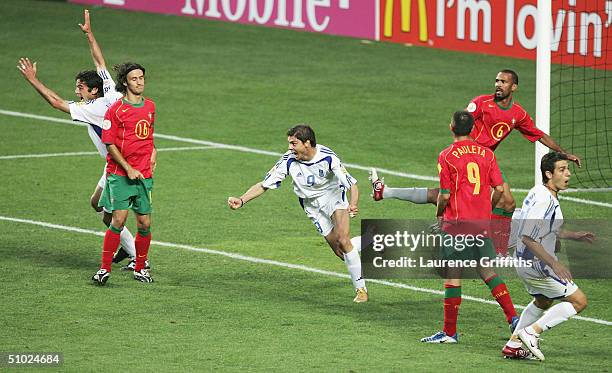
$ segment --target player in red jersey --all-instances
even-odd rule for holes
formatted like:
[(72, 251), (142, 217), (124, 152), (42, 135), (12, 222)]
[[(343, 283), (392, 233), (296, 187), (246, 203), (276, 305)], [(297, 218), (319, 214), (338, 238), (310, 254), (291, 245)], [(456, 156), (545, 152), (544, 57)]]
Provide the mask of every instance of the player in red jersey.
[(106, 113), (103, 125), (102, 140), (108, 148), (107, 165), (107, 181), (100, 202), (101, 206), (112, 212), (112, 220), (104, 238), (101, 267), (91, 279), (99, 285), (104, 285), (109, 278), (113, 256), (119, 244), (119, 238), (128, 215), (128, 209), (132, 209), (136, 215), (138, 233), (135, 240), (136, 255), (134, 273), (134, 279), (143, 282), (152, 282), (153, 280), (145, 266), (151, 239), (150, 227), (151, 195), (156, 158), (153, 135), (155, 116), (155, 103), (143, 96), (145, 84), (145, 68), (138, 64), (129, 62), (115, 66), (117, 73), (117, 91), (123, 93), (123, 98), (111, 105)]
[[(438, 164), (440, 183), (440, 193), (438, 194), (436, 215), (444, 237), (443, 258), (457, 264), (476, 260), (478, 273), (489, 287), (493, 296), (501, 306), (511, 327), (519, 321), (508, 290), (502, 279), (489, 267), (482, 266), (480, 260), (484, 258), (491, 258), (495, 256), (494, 250), (487, 233), (489, 229), (491, 207), (500, 200), (503, 190), (503, 180), (493, 152), (488, 148), (475, 142), (468, 136), (473, 127), (474, 119), (468, 111), (459, 111), (454, 113), (450, 126), (454, 136), (454, 143), (440, 153)], [(449, 265), (446, 270), (444, 309), (444, 330), (420, 341), (429, 343), (456, 343), (458, 339), (456, 329), (458, 312), (461, 301), (461, 266)], [(454, 245), (447, 244), (449, 236), (453, 238)], [(495, 189), (491, 197), (491, 188)]]
[[(549, 136), (537, 128), (532, 119), (519, 103), (514, 101), (513, 94), (518, 88), (518, 75), (513, 70), (502, 70), (496, 76), (494, 94), (478, 96), (469, 103), (466, 110), (474, 116), (474, 127), (470, 135), (477, 143), (494, 151), (501, 142), (515, 129), (531, 142), (539, 141), (554, 151), (561, 153), (580, 167), (581, 163), (580, 158), (565, 151)], [(370, 178), (373, 186), (373, 197), (376, 201), (386, 198), (395, 198), (421, 204), (430, 203), (437, 204), (438, 188), (390, 188), (384, 184), (383, 180), (379, 179), (376, 170), (372, 169)], [(507, 241), (510, 230), (510, 221), (516, 205), (508, 183), (504, 178), (504, 191), (500, 200), (493, 209), (492, 216), (499, 221), (497, 231), (501, 232), (497, 237), (496, 246), (500, 254), (507, 255)]]

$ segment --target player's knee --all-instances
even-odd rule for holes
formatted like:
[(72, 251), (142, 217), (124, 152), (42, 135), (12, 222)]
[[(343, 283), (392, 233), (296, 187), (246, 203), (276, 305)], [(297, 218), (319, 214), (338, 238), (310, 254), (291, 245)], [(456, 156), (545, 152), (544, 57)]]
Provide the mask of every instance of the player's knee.
[(118, 216), (112, 216), (111, 223), (115, 228), (122, 229), (125, 224), (126, 220), (124, 217)]
[(586, 295), (582, 294), (581, 295), (572, 300), (571, 302), (573, 306), (577, 313), (579, 313), (583, 311), (587, 306), (588, 305), (588, 301)]
[(516, 208), (516, 202), (513, 200), (515, 199), (512, 199), (504, 201), (504, 210), (508, 212), (514, 212), (514, 211)]
[(137, 226), (138, 230), (142, 231), (146, 231), (150, 230), (150, 220), (138, 220), (137, 222)]
[(141, 223), (137, 224), (138, 231), (149, 231), (150, 229), (150, 224), (148, 223)]

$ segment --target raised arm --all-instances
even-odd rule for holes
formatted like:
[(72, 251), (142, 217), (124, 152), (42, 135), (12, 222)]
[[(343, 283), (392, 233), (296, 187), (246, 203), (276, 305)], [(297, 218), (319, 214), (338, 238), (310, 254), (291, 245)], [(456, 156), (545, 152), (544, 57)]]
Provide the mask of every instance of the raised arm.
[(27, 58), (20, 58), (17, 67), (23, 76), (46, 101), (54, 108), (69, 114), (70, 111), (68, 103), (52, 90), (44, 85), (37, 77), (37, 69), (36, 62), (33, 63)]
[(106, 66), (104, 58), (101, 50), (94, 36), (93, 32), (91, 28), (89, 12), (88, 10), (84, 10), (84, 24), (79, 24), (80, 29), (85, 33), (89, 44), (92, 57), (93, 61), (95, 65), (98, 70), (105, 70)]

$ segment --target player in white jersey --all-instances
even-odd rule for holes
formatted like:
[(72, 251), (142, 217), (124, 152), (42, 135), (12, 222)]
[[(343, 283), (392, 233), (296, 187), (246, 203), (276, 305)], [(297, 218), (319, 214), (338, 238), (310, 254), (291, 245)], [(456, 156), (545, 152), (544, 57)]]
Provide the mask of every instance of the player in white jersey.
[[(330, 149), (317, 143), (314, 131), (308, 125), (297, 125), (287, 132), (289, 149), (269, 172), (262, 181), (252, 186), (240, 197), (229, 197), (228, 204), (231, 209), (238, 209), (251, 200), (258, 197), (269, 189), (276, 189), (287, 176), (291, 176), (294, 190), (306, 214), (337, 256), (345, 261), (356, 291), (355, 302), (359, 303), (368, 301), (368, 295), (362, 275), (360, 258), (358, 250), (354, 248), (349, 235), (349, 216), (355, 216), (358, 212), (358, 190), (355, 179), (347, 172), (337, 155)], [(347, 201), (347, 191), (351, 197)]]
[[(559, 191), (567, 189), (571, 174), (568, 167), (568, 156), (553, 151), (545, 155), (541, 162), (543, 185), (537, 185), (530, 190), (521, 208), (516, 231), (518, 237), (514, 255), (517, 263), (527, 263), (531, 261), (532, 265), (518, 265), (516, 269), (527, 290), (534, 298), (521, 314), (519, 322), (511, 338), (503, 348), (502, 354), (507, 357), (522, 358), (526, 356), (522, 343), (540, 360), (544, 360), (544, 356), (539, 348), (539, 335), (582, 311), (587, 305), (587, 298), (573, 281), (571, 273), (557, 258), (555, 253), (558, 239), (567, 239), (592, 243), (596, 236), (590, 232), (573, 232), (562, 229), (563, 217), (557, 195)], [(555, 300), (561, 301), (553, 306)]]
[[(85, 33), (89, 44), (91, 53), (96, 69), (79, 72), (75, 79), (75, 93), (80, 101), (67, 101), (63, 99), (56, 93), (41, 82), (37, 77), (37, 62), (32, 63), (28, 58), (21, 58), (17, 67), (24, 77), (34, 88), (53, 108), (69, 114), (74, 121), (82, 122), (88, 124), (88, 133), (102, 158), (106, 159), (107, 150), (101, 139), (102, 125), (107, 108), (123, 96), (115, 90), (115, 84), (107, 69), (103, 55), (91, 29), (89, 12), (85, 9), (84, 14), (85, 19), (84, 24), (79, 24), (80, 29)], [(132, 266), (135, 253), (134, 238), (127, 228), (124, 228), (121, 234), (121, 248), (116, 256), (114, 262), (130, 257), (132, 261), (125, 268)], [(90, 200), (91, 206), (103, 216), (103, 222), (107, 227), (113, 215), (97, 206), (106, 181), (105, 167), (100, 179)], [(153, 166), (156, 159), (152, 159)]]

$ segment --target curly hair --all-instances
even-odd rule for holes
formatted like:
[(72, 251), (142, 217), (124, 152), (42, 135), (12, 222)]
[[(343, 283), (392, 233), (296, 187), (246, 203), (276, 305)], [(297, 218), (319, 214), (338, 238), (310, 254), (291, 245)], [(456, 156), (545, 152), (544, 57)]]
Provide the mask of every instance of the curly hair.
[(116, 91), (126, 95), (127, 89), (127, 76), (131, 71), (139, 69), (145, 74), (145, 68), (141, 65), (137, 63), (129, 62), (125, 62), (127, 63), (118, 64), (113, 67), (113, 69), (116, 73)]

